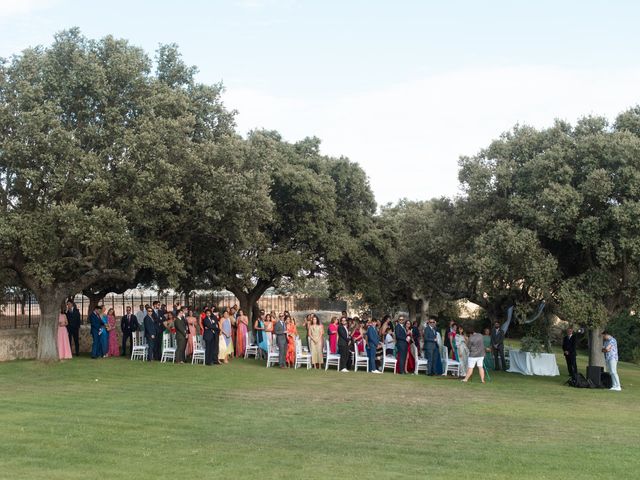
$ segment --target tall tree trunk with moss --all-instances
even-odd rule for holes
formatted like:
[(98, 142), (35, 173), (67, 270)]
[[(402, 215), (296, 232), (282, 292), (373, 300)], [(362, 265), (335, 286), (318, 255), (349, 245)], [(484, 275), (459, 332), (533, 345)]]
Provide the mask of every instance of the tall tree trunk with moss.
[(37, 350), (36, 359), (42, 361), (59, 361), (57, 342), (58, 334), (58, 321), (62, 303), (65, 298), (65, 295), (55, 290), (48, 290), (46, 291), (36, 292), (36, 294), (40, 309), (40, 317), (37, 338)]
[(603, 343), (602, 332), (602, 328), (599, 327), (595, 327), (588, 330), (589, 358), (589, 366), (604, 366), (605, 363), (604, 359), (604, 355), (602, 351)]

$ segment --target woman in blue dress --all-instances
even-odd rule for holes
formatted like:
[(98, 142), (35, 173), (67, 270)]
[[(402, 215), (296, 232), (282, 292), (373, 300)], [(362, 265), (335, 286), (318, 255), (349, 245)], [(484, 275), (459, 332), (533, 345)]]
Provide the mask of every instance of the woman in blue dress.
[(102, 349), (104, 356), (108, 356), (108, 344), (109, 332), (107, 328), (108, 326), (108, 322), (107, 309), (104, 305), (102, 308), (101, 320), (102, 322), (102, 327), (100, 337), (101, 341)]
[(254, 323), (254, 328), (255, 338), (256, 342), (261, 350), (266, 353), (268, 352), (268, 346), (267, 335), (265, 331), (265, 326), (264, 322), (261, 317), (258, 317)]

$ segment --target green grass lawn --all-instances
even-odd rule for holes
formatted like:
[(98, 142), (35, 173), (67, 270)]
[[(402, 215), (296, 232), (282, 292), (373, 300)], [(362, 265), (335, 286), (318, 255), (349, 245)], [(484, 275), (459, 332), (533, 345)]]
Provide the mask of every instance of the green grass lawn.
[[(545, 378), (502, 373), (493, 374), (490, 384), (465, 384), (450, 379), (415, 376), (376, 375), (317, 371), (266, 369), (262, 362), (237, 360), (228, 366), (212, 367), (133, 362), (119, 358), (99, 360), (83, 358), (52, 365), (21, 361), (0, 364), (0, 479), (102, 479), (303, 478), (570, 478), (634, 478), (640, 465), (638, 446), (640, 435), (640, 368), (625, 363), (618, 366), (624, 391), (586, 390), (563, 387), (565, 377)], [(585, 359), (579, 358), (579, 368), (584, 371)]]

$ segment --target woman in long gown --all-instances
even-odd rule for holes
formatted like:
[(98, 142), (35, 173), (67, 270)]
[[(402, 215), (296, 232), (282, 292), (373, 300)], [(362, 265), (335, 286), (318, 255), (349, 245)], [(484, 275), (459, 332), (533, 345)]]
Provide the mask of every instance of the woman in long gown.
[(485, 371), (488, 370), (493, 369), (493, 360), (491, 352), (491, 344), (490, 329), (486, 328), (483, 332), (483, 341), (485, 350), (485, 354), (483, 364)]
[(328, 329), (329, 341), (330, 353), (335, 354), (337, 351), (337, 343), (338, 321), (337, 317), (332, 317)]
[(356, 323), (355, 328), (353, 331), (352, 336), (354, 347), (358, 349), (359, 355), (364, 354), (365, 350), (365, 345), (364, 334), (361, 323)]
[(287, 347), (286, 360), (287, 366), (292, 368), (295, 362), (296, 346), (296, 340), (298, 335), (297, 328), (295, 321), (292, 317), (288, 316), (285, 318), (287, 337)]
[(108, 330), (109, 339), (108, 337), (108, 356), (118, 356), (120, 352), (119, 351), (118, 341), (117, 334), (117, 323), (114, 309), (110, 308), (107, 314)]
[(435, 372), (437, 375), (441, 375), (445, 372), (444, 371), (442, 360), (441, 353), (440, 354), (443, 344), (442, 336), (438, 330), (436, 333), (436, 342), (438, 346), (438, 353), (436, 356), (435, 368)]
[[(412, 350), (412, 345), (414, 344), (414, 340), (412, 336), (411, 322), (408, 319), (404, 324), (405, 329), (407, 332), (407, 342), (408, 346), (404, 369), (405, 373), (411, 373), (415, 371), (415, 359)], [(400, 354), (398, 351), (396, 358), (398, 362), (396, 365), (396, 373), (399, 373), (400, 361)]]
[(314, 314), (310, 318), (309, 335), (309, 345), (312, 359), (312, 363), (316, 369), (320, 369), (323, 362), (323, 329), (319, 322), (318, 317)]
[(57, 340), (58, 354), (60, 360), (68, 359), (72, 358), (69, 335), (67, 328), (68, 322), (66, 314), (62, 311), (59, 316), (59, 322)]
[(254, 323), (254, 330), (256, 338), (256, 342), (261, 350), (265, 353), (269, 352), (268, 351), (267, 335), (265, 331), (265, 322), (259, 316)]
[(265, 317), (264, 326), (265, 330), (264, 331), (266, 335), (266, 341), (269, 347), (272, 343), (273, 341), (272, 334), (273, 336), (274, 318), (271, 314), (267, 314)]
[(237, 327), (236, 354), (237, 357), (244, 357), (245, 352), (246, 348), (246, 341), (248, 329), (248, 317), (244, 314), (243, 310), (239, 310), (236, 320)]
[(458, 355), (456, 349), (457, 351), (457, 345), (455, 339), (457, 330), (457, 326), (454, 322), (455, 330), (447, 329), (446, 334), (448, 337), (448, 343), (451, 347), (448, 353), (451, 360), (456, 360)]
[(225, 309), (222, 315), (220, 336), (224, 341), (224, 363), (228, 363), (231, 358), (233, 354), (232, 331), (232, 326), (229, 311)]
[(459, 376), (463, 376), (466, 374), (469, 355), (469, 351), (467, 343), (467, 338), (464, 329), (461, 325), (458, 325), (458, 329), (455, 338), (457, 353), (458, 357), (457, 359), (460, 363)]
[(187, 343), (185, 351), (185, 358), (190, 358), (193, 354), (193, 339), (198, 337), (199, 332), (198, 327), (199, 323), (197, 319), (193, 314), (193, 313), (189, 308), (187, 319)]
[(105, 357), (109, 356), (108, 353), (108, 347), (109, 333), (107, 309), (103, 305), (102, 309), (101, 320), (103, 325), (102, 326), (100, 337), (102, 345), (102, 349)]

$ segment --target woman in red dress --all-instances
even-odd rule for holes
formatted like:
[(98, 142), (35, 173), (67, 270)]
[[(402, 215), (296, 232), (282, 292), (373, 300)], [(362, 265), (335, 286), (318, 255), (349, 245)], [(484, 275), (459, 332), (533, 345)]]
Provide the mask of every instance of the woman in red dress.
[(337, 317), (332, 317), (328, 329), (329, 341), (330, 353), (335, 354), (337, 351), (337, 343), (338, 321)]
[[(407, 333), (407, 339), (408, 347), (404, 369), (405, 373), (413, 373), (415, 370), (415, 359), (412, 352), (412, 345), (414, 344), (414, 340), (412, 336), (411, 322), (408, 320), (404, 322), (404, 327)], [(398, 352), (397, 357), (398, 362), (396, 365), (396, 373), (399, 373), (399, 361), (400, 355)]]
[(365, 348), (365, 344), (362, 325), (358, 321), (355, 325), (354, 331), (352, 333), (352, 337), (355, 347), (358, 348), (358, 353), (364, 354)]

